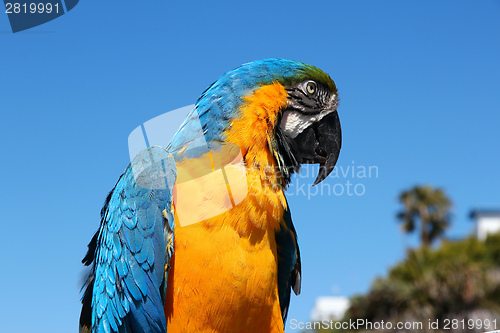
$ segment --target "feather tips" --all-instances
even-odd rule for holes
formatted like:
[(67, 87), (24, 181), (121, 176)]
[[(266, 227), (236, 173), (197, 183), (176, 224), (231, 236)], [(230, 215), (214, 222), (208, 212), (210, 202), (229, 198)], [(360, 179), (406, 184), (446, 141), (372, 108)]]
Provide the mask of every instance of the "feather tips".
[(279, 229), (276, 233), (276, 238), (278, 257), (278, 290), (283, 321), (285, 323), (290, 300), (290, 295), (292, 288), (297, 296), (300, 292), (301, 286), (301, 272), (300, 253), (298, 245), (296, 232), (291, 219), (291, 214), (288, 208), (284, 213), (282, 222)]

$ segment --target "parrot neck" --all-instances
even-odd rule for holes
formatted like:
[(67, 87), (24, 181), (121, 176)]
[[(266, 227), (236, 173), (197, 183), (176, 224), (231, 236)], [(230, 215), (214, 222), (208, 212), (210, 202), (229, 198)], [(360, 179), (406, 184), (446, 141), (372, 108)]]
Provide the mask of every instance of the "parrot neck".
[(233, 121), (227, 132), (226, 141), (238, 145), (242, 153), (246, 169), (248, 196), (241, 204), (248, 205), (247, 211), (251, 220), (256, 227), (266, 229), (270, 227), (277, 229), (282, 218), (286, 203), (282, 185), (284, 181), (275, 158), (276, 152), (271, 151), (274, 138), (274, 132), (281, 110), (286, 106), (288, 94), (280, 83), (276, 82), (259, 88), (250, 95), (243, 98), (244, 102), (240, 109), (240, 117)]
[(231, 125), (226, 133), (226, 141), (238, 145), (242, 152), (245, 162), (247, 168), (259, 171), (261, 175), (261, 179), (272, 184), (282, 184), (282, 177), (275, 158), (275, 152), (272, 148), (274, 140), (274, 130), (281, 112), (286, 107), (288, 94), (283, 86), (280, 83), (276, 82), (272, 84), (263, 86), (257, 89), (250, 95), (243, 98), (244, 102), (240, 109), (239, 118), (232, 121)]

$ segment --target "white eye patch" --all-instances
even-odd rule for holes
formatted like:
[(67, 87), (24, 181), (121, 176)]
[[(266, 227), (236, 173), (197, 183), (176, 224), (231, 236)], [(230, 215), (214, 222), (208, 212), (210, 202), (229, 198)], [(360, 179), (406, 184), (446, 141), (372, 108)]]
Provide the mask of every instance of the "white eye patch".
[(332, 113), (336, 109), (332, 108), (330, 109), (324, 110), (318, 114), (312, 115), (305, 115), (300, 113), (296, 111), (286, 111), (284, 112), (280, 123), (280, 127), (283, 132), (291, 138), (295, 138), (296, 137), (312, 124), (319, 121), (328, 114)]

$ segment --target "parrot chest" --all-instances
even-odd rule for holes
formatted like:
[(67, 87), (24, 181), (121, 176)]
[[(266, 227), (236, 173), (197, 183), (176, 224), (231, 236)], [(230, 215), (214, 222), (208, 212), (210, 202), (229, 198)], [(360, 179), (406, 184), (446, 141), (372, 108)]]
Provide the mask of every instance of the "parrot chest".
[[(240, 203), (223, 213), (198, 223), (180, 226), (177, 214), (175, 220), (174, 253), (168, 276), (165, 304), (165, 313), (169, 332), (256, 333), (283, 333), (283, 323), (279, 301), (277, 251), (275, 233), (283, 218), (286, 200), (281, 189), (269, 185), (261, 179), (262, 173), (255, 168), (247, 168), (246, 175), (248, 194)], [(269, 158), (269, 152), (260, 153)]]
[[(266, 230), (254, 228), (246, 235), (242, 235), (232, 227), (224, 224), (207, 226), (203, 223), (177, 228), (175, 232), (174, 258), (169, 274), (165, 310), (169, 330), (179, 332), (283, 332), (277, 285), (277, 259), (274, 229)], [(238, 223), (242, 223), (241, 218)]]

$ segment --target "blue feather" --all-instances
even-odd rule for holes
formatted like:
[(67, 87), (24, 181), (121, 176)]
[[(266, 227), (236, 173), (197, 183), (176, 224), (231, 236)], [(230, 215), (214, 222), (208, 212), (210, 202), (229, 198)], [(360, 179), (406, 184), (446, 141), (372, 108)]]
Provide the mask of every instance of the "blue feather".
[[(171, 258), (165, 254), (165, 239), (164, 230), (173, 231), (173, 219), (165, 220), (161, 211), (166, 210), (170, 215), (171, 199), (170, 185), (175, 181), (175, 164), (173, 158), (163, 148), (151, 147), (140, 153), (120, 178), (113, 191), (108, 197), (103, 209), (101, 227), (97, 234), (95, 255), (96, 260), (92, 275), (93, 279), (92, 298), (92, 332), (166, 332), (166, 323), (161, 300), (165, 297), (159, 291), (165, 275), (164, 268)], [(141, 175), (140, 184), (136, 183), (133, 171), (136, 165), (143, 165), (147, 162), (154, 165), (161, 161), (162, 174)], [(162, 182), (165, 184), (165, 176), (169, 186), (155, 187)], [(165, 229), (165, 222), (170, 227)]]
[(128, 271), (128, 266), (126, 262), (125, 262), (123, 258), (120, 258), (116, 263), (116, 269), (120, 277), (123, 277), (127, 275)]

